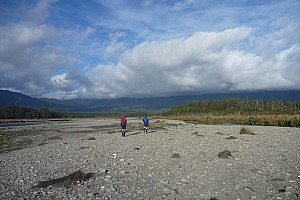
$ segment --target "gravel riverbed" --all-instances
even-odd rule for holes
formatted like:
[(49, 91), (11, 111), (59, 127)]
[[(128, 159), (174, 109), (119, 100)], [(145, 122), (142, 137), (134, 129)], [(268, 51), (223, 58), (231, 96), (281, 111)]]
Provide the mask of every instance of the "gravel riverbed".
[[(10, 126), (1, 128), (0, 135), (19, 134), (18, 139), (30, 139), (31, 143), (17, 150), (9, 151), (2, 150), (0, 156), (0, 199), (164, 199), (235, 200), (254, 199), (261, 200), (300, 199), (300, 128), (292, 128), (248, 126), (254, 134), (239, 134), (243, 126), (235, 125), (205, 125), (173, 120), (150, 120), (148, 135), (143, 132), (142, 119), (136, 118), (128, 118), (128, 131), (125, 138), (121, 137), (118, 119), (106, 118), (104, 119), (83, 119), (58, 123), (51, 123), (14, 127)], [(92, 175), (89, 179), (82, 182), (78, 181), (71, 185), (57, 184), (42, 188), (36, 187), (40, 182), (66, 177), (78, 170)], [(224, 150), (230, 151), (231, 156), (224, 158), (217, 155)]]

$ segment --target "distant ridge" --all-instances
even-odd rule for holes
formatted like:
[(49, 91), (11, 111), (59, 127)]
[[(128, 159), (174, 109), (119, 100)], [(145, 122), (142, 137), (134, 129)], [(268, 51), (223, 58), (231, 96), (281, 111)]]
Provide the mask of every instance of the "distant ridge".
[(44, 103), (36, 98), (33, 98), (29, 96), (17, 92), (13, 92), (8, 90), (0, 90), (0, 106), (16, 106), (35, 107), (39, 107), (43, 105)]
[(39, 108), (47, 108), (54, 111), (69, 112), (114, 112), (112, 113), (121, 112), (158, 112), (169, 109), (173, 107), (197, 101), (212, 100), (222, 100), (228, 98), (237, 98), (242, 99), (247, 98), (250, 100), (255, 99), (266, 100), (300, 101), (300, 90), (282, 91), (263, 91), (247, 92), (225, 93), (204, 94), (198, 95), (175, 96), (169, 97), (138, 98), (101, 99), (76, 99), (62, 100), (43, 98), (35, 98), (19, 93), (6, 90), (0, 90), (0, 106), (17, 106)]

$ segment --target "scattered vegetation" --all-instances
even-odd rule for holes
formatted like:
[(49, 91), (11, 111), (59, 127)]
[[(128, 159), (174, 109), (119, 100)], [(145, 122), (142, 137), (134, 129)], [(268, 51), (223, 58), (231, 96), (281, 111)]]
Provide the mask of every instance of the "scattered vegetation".
[(204, 134), (202, 134), (197, 131), (196, 131), (191, 134), (194, 135), (201, 137), (204, 137)]
[(238, 139), (234, 136), (230, 136), (225, 139), (231, 140), (232, 139)]
[(254, 134), (251, 130), (250, 128), (246, 127), (242, 127), (240, 131), (240, 134), (245, 134), (254, 135)]
[(0, 135), (0, 145), (1, 147), (9, 144), (12, 143), (13, 139), (13, 137), (6, 135)]
[(47, 142), (43, 141), (42, 141), (38, 143), (38, 146), (41, 146), (47, 144)]
[(163, 118), (180, 120), (187, 121), (194, 121), (201, 124), (231, 124), (250, 125), (269, 126), (290, 127), (300, 127), (300, 114), (294, 115), (258, 115), (254, 116), (230, 115), (215, 116), (211, 115), (198, 115), (190, 114), (192, 115), (185, 114), (187, 115), (177, 115), (163, 116)]
[(218, 100), (195, 102), (174, 108), (162, 114), (163, 118), (183, 120), (186, 121), (194, 121), (203, 124), (221, 124), (228, 123), (232, 124), (251, 125), (273, 126), (290, 127), (300, 127), (300, 102), (282, 101), (266, 101), (256, 100), (250, 101), (247, 99), (242, 100), (234, 99), (226, 99), (222, 101)]
[(33, 142), (30, 139), (21, 137), (17, 138), (17, 137), (4, 134), (1, 134), (0, 137), (0, 154), (6, 152), (7, 152), (15, 150), (20, 149), (25, 146), (29, 145)]

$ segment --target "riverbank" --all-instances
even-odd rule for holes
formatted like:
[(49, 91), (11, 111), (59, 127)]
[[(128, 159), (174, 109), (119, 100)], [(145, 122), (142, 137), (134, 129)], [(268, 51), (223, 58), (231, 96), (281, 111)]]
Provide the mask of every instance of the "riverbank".
[[(1, 177), (0, 184), (0, 198), (5, 199), (48, 199), (52, 198), (85, 199), (220, 199), (299, 199), (300, 169), (299, 165), (300, 161), (300, 132), (299, 128), (262, 127), (256, 126), (249, 127), (254, 134), (239, 134), (242, 126), (234, 125), (204, 125), (188, 123), (177, 120), (150, 120), (150, 127), (148, 135), (143, 133), (141, 119), (129, 118), (128, 131), (126, 137), (122, 138), (119, 129), (119, 119), (105, 118), (107, 119), (82, 119), (61, 123), (45, 124), (22, 127), (1, 127), (1, 135), (11, 133), (32, 140), (31, 144), (19, 150), (10, 151), (0, 154)], [(41, 181), (57, 179), (67, 176), (81, 169), (85, 173), (94, 174), (91, 178), (67, 188), (62, 185), (58, 185), (41, 188), (35, 188)], [(226, 157), (217, 156), (226, 149), (231, 155)]]

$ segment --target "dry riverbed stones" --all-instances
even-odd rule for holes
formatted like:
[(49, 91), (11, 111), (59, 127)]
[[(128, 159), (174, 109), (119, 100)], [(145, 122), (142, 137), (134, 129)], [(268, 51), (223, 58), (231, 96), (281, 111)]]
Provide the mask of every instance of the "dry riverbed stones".
[(143, 128), (141, 119), (135, 118), (128, 118), (128, 131), (125, 138), (121, 136), (118, 119), (83, 119), (60, 123), (53, 123), (23, 127), (10, 127), (2, 128), (1, 132), (8, 136), (10, 131), (32, 142), (18, 150), (13, 149), (4, 151), (0, 154), (0, 199), (7, 199), (174, 199), (212, 199), (216, 200), (229, 199), (300, 199), (299, 185), (300, 181), (300, 132), (298, 128), (261, 127), (253, 126), (246, 127), (248, 132), (241, 132), (243, 126), (231, 125), (202, 125), (170, 120), (151, 120), (148, 134), (143, 134)]

